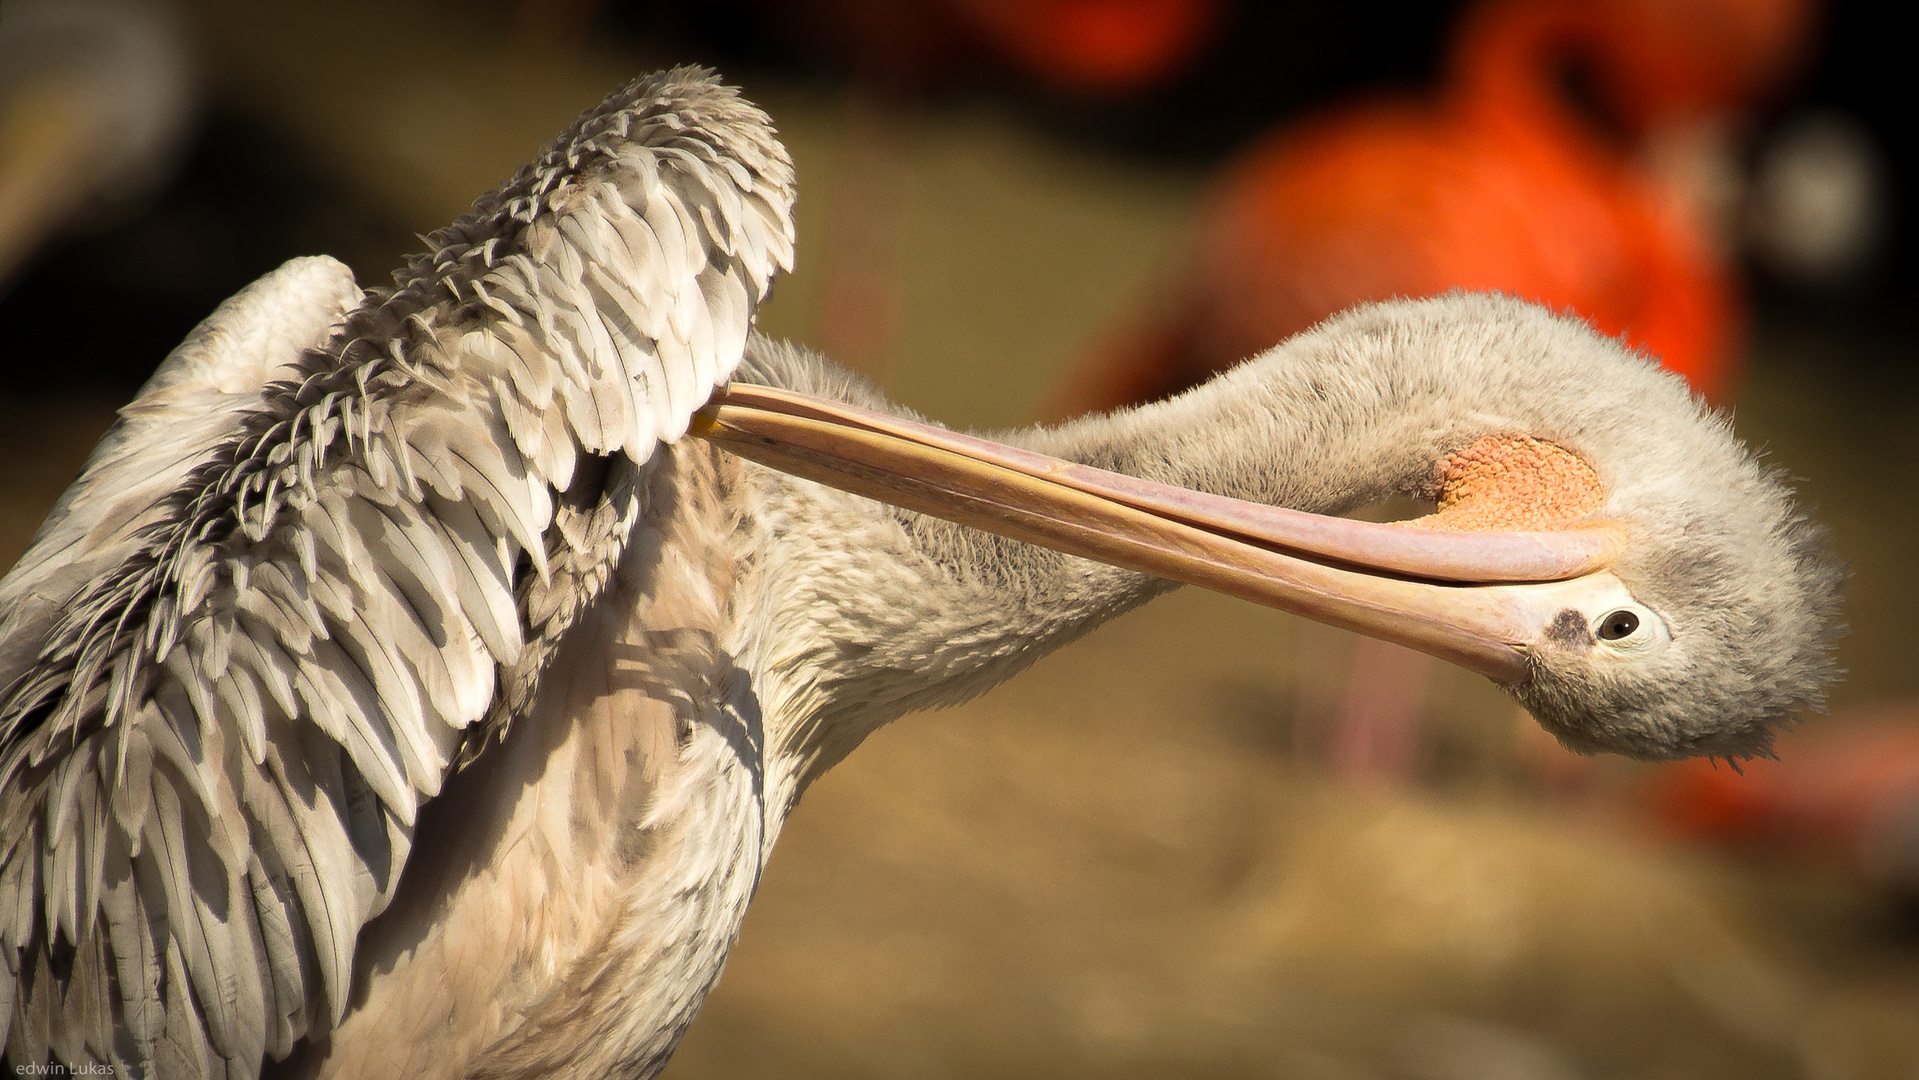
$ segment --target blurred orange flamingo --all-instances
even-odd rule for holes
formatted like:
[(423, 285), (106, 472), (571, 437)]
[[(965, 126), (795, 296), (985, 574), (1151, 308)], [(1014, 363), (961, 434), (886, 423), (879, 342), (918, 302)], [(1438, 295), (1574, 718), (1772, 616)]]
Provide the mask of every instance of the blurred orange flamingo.
[(1069, 377), (1046, 406), (1052, 417), (1150, 400), (1187, 387), (1358, 301), (1465, 289), (1497, 289), (1572, 311), (1658, 357), (1711, 397), (1723, 398), (1734, 380), (1739, 330), (1737, 290), (1713, 220), (1718, 203), (1712, 136), (1794, 59), (1810, 11), (1803, 0), (1491, 0), (1470, 10), (1452, 46), (1449, 80), (1434, 94), (1350, 104), (1273, 132), (1227, 168), (1203, 211), (1170, 310), (1149, 312)]

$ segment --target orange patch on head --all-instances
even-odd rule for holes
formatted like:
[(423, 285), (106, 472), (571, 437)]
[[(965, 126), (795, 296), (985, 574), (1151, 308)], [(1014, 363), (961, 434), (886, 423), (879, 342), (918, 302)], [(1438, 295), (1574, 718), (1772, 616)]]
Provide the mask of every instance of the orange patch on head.
[(1443, 459), (1436, 467), (1437, 512), (1404, 524), (1427, 529), (1467, 531), (1528, 531), (1560, 528), (1595, 511), (1603, 504), (1604, 490), (1596, 473), (1581, 457), (1561, 445), (1525, 435), (1487, 435)]

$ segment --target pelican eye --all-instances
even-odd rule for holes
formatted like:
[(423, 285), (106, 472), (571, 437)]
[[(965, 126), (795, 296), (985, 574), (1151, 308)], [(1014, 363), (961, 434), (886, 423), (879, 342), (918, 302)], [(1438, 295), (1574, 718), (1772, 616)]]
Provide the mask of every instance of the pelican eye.
[(1597, 655), (1612, 661), (1639, 662), (1664, 651), (1672, 641), (1671, 632), (1663, 617), (1652, 609), (1625, 596), (1616, 596), (1587, 610), (1597, 610), (1604, 613), (1586, 620), (1585, 629), (1590, 635), (1586, 641), (1597, 646)]
[(1628, 609), (1618, 609), (1607, 614), (1599, 622), (1596, 635), (1603, 640), (1614, 641), (1625, 639), (1637, 632), (1641, 624), (1638, 614)]

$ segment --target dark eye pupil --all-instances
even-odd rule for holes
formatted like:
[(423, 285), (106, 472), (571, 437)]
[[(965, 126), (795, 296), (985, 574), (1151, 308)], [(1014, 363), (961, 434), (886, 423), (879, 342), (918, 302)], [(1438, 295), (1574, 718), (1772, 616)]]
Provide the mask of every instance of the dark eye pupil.
[(1607, 615), (1602, 621), (1599, 633), (1600, 637), (1606, 640), (1618, 640), (1630, 636), (1639, 628), (1639, 617), (1629, 610), (1618, 610)]

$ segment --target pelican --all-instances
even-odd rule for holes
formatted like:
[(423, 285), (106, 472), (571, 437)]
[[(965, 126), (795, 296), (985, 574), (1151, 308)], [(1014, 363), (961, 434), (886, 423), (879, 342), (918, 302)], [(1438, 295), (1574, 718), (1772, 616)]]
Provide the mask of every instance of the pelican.
[[(391, 289), (362, 292), (338, 262), (296, 259), (227, 301), (174, 352), (110, 431), (0, 591), (0, 1005), (7, 1062), (150, 1076), (508, 1077), (654, 1075), (718, 976), (781, 824), (808, 784), (892, 718), (977, 695), (1098, 624), (1187, 580), (1424, 649), (1492, 677), (1570, 746), (1648, 757), (1752, 755), (1823, 691), (1840, 572), (1790, 494), (1676, 378), (1576, 322), (1506, 298), (1466, 295), (1358, 309), (1165, 404), (987, 440), (925, 424), (811, 351), (751, 334), (755, 306), (792, 255), (792, 166), (765, 116), (705, 71), (678, 68), (618, 90), (412, 260)], [(1400, 490), (1437, 499), (1436, 514), (1407, 526), (1334, 518)]]

